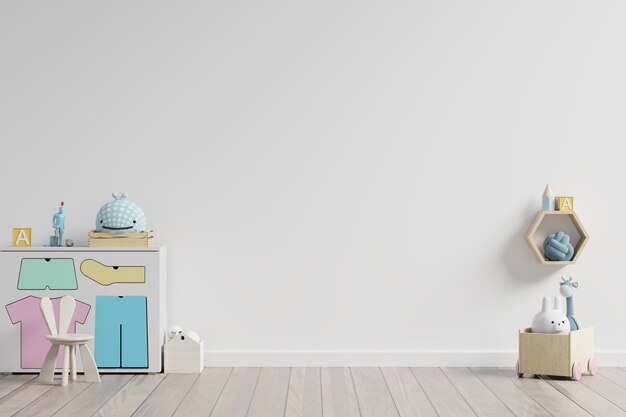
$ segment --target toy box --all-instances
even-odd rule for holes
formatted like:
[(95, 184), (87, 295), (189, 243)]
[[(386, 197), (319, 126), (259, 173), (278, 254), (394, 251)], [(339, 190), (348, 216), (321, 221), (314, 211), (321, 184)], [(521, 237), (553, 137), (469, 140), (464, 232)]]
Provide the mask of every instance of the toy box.
[(154, 231), (118, 233), (116, 234), (105, 232), (90, 231), (88, 235), (88, 246), (91, 247), (141, 247), (146, 248), (153, 246)]
[(187, 336), (185, 332), (181, 332), (166, 343), (164, 347), (164, 373), (201, 373), (204, 368), (203, 339), (197, 341)]
[(575, 380), (580, 380), (583, 371), (588, 371), (590, 375), (595, 375), (597, 371), (597, 361), (594, 357), (594, 327), (589, 327), (563, 334), (533, 333), (530, 328), (520, 329), (519, 334), (519, 357), (517, 365), (517, 372), (519, 377), (528, 374), (558, 376), (569, 377)]

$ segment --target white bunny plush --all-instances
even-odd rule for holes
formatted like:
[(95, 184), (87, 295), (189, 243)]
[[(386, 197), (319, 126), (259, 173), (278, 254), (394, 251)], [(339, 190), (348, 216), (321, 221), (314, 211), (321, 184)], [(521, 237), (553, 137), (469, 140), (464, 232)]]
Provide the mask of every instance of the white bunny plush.
[(554, 307), (550, 308), (550, 297), (543, 297), (542, 307), (541, 311), (536, 314), (532, 322), (532, 331), (535, 333), (566, 333), (570, 332), (570, 324), (568, 319), (563, 311), (560, 298), (555, 296), (554, 299)]

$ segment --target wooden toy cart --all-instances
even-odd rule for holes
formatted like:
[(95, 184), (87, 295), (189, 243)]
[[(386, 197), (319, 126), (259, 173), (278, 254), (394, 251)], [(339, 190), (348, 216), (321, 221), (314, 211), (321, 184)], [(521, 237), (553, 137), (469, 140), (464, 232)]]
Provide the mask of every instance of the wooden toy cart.
[(585, 368), (591, 376), (597, 374), (597, 361), (594, 357), (594, 327), (590, 327), (564, 334), (555, 334), (535, 333), (529, 328), (519, 330), (519, 357), (517, 365), (517, 373), (520, 378), (525, 374), (557, 376), (569, 377), (579, 381)]

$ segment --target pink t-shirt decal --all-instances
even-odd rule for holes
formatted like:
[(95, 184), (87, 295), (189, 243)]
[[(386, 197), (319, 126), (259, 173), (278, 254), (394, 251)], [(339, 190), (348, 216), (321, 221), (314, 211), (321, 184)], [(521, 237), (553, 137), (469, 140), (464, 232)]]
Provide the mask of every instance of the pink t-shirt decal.
[[(46, 325), (40, 309), (40, 298), (32, 296), (28, 296), (5, 306), (12, 324), (21, 323), (21, 369), (36, 369), (41, 368), (46, 355), (51, 345), (44, 337), (50, 334)], [(76, 308), (68, 329), (66, 329), (68, 333), (76, 333), (76, 322), (84, 324), (89, 313), (91, 306), (76, 299)], [(59, 306), (61, 297), (51, 298), (55, 314), (55, 319), (58, 325)], [(57, 358), (56, 367), (61, 369), (63, 362), (63, 349), (60, 349)]]

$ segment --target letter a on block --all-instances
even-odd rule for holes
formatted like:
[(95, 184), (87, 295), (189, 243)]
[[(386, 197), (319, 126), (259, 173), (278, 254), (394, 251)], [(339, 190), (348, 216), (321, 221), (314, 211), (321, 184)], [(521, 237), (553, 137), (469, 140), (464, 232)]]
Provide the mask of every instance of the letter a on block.
[(557, 210), (562, 211), (573, 211), (574, 207), (573, 208), (574, 204), (573, 197), (569, 196), (559, 196), (561, 197), (557, 197)]
[(13, 228), (13, 246), (24, 247), (31, 246), (31, 228)]
[(565, 198), (563, 201), (562, 210), (565, 211), (572, 211), (573, 209), (572, 205), (571, 204), (571, 199), (569, 198)]

